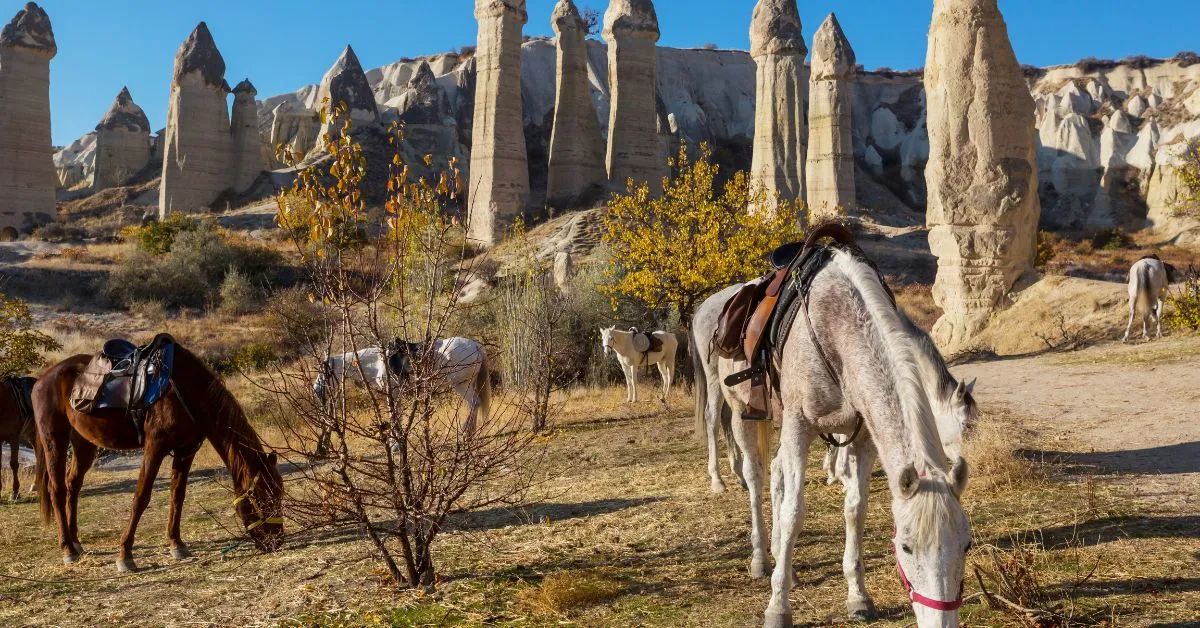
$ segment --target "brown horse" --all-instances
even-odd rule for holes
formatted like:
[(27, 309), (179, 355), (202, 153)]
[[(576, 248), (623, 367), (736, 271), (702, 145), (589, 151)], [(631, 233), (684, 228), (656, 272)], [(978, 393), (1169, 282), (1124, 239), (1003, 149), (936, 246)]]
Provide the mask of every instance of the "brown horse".
[[(150, 409), (146, 417), (144, 446), (140, 446), (133, 422), (124, 410), (97, 410), (90, 414), (77, 413), (68, 401), (75, 381), (91, 358), (86, 355), (73, 356), (49, 369), (33, 389), (38, 457), (37, 483), (43, 522), (47, 526), (54, 515), (65, 563), (75, 563), (83, 551), (77, 532), (78, 500), (84, 476), (94, 461), (97, 447), (119, 450), (143, 449), (144, 454), (130, 518), (117, 557), (118, 570), (124, 572), (137, 569), (131, 556), (137, 524), (148, 503), (152, 486), (165, 455), (173, 456), (170, 508), (167, 531), (173, 557), (180, 559), (190, 556), (180, 536), (181, 509), (191, 465), (204, 439), (208, 439), (227, 467), (238, 495), (233, 504), (248, 533), (259, 548), (269, 552), (277, 547), (283, 531), (281, 512), (283, 487), (274, 452), (267, 454), (239, 404), (218, 378), (189, 350), (176, 346), (171, 392)], [(68, 475), (68, 444), (73, 448)]]
[[(13, 484), (11, 495), (12, 502), (19, 498), (19, 448), (22, 443), (33, 447), (34, 437), (34, 424), (31, 417), (26, 415), (22, 409), (22, 405), (17, 395), (25, 395), (36, 378), (7, 378), (0, 382), (0, 447), (6, 442), (10, 444), (10, 462)], [(3, 492), (3, 474), (0, 470), (0, 493)]]

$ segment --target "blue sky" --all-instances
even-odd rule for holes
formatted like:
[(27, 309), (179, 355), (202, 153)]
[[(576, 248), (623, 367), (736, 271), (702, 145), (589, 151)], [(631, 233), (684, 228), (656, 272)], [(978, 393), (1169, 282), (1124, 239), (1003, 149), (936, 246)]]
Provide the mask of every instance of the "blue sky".
[[(164, 126), (174, 53), (199, 20), (206, 20), (227, 63), (227, 78), (232, 85), (249, 76), (262, 98), (317, 82), (347, 43), (352, 44), (367, 69), (405, 58), (437, 53), (475, 43), (473, 0), (239, 0), (41, 0), (54, 25), (60, 53), (52, 63), (52, 124), (55, 144), (66, 144), (94, 127), (122, 86), (127, 85), (156, 128)], [(1134, 54), (1169, 57), (1181, 50), (1200, 49), (1200, 3), (1195, 0), (1000, 0), (1018, 56), (1024, 64), (1046, 65), (1073, 62), (1083, 57), (1119, 58)], [(931, 0), (799, 0), (807, 40), (829, 11), (835, 11), (862, 64), (869, 68), (888, 66), (899, 70), (923, 66)], [(746, 49), (753, 0), (656, 0), (665, 46), (692, 47), (713, 43), (723, 48)], [(528, 0), (530, 19), (526, 34), (550, 34), (549, 16), (556, 0)], [(6, 21), (24, 4), (24, 0), (0, 0), (0, 20)], [(576, 0), (577, 6), (604, 9), (607, 0)], [(1138, 6), (1154, 7), (1140, 12)]]

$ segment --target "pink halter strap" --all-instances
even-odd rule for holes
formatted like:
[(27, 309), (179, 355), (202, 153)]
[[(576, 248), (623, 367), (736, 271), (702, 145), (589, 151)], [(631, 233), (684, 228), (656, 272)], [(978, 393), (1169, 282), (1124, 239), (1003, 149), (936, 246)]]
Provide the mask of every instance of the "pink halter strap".
[(893, 551), (896, 556), (896, 562), (902, 584), (909, 595), (911, 601), (915, 604), (919, 604), (934, 610), (947, 612), (957, 610), (963, 605), (963, 597), (964, 583), (960, 581), (960, 587), (957, 598), (952, 601), (944, 601), (927, 597), (914, 590), (913, 586), (904, 571), (899, 559), (894, 540), (893, 543)]

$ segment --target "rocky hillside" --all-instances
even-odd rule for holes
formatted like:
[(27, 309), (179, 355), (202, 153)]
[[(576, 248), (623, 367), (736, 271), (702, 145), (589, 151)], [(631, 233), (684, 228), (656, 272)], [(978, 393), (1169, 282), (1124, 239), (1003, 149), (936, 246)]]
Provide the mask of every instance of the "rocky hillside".
[[(1038, 106), (1039, 159), (1044, 227), (1060, 230), (1155, 227), (1178, 233), (1191, 227), (1170, 217), (1178, 183), (1170, 168), (1185, 140), (1200, 137), (1200, 58), (1183, 53), (1172, 60), (1133, 59), (1119, 63), (1088, 60), (1075, 65), (1028, 70), (1027, 75)], [(659, 105), (663, 124), (678, 141), (711, 143), (724, 167), (741, 169), (749, 168), (755, 106), (755, 65), (748, 53), (741, 51), (659, 48)], [(862, 201), (868, 211), (876, 204), (902, 205), (923, 212), (925, 197), (923, 170), (928, 153), (924, 96), (920, 72), (862, 72), (854, 98), (855, 148), (861, 172), (870, 173), (872, 194)], [(366, 72), (384, 123), (399, 119), (408, 125), (408, 154), (464, 157), (469, 153), (474, 92), (474, 58), (469, 54), (448, 54), (420, 59), (408, 59)], [(523, 89), (525, 123), (532, 182), (543, 182), (554, 105), (555, 47), (551, 40), (535, 39), (523, 44)], [(321, 104), (316, 84), (261, 101), (260, 122), (265, 154), (274, 155), (273, 145), (287, 144), (306, 152), (315, 144), (319, 126), (313, 111)], [(608, 115), (607, 58), (604, 43), (589, 40), (589, 73), (597, 115), (606, 128)], [(76, 166), (91, 155), (86, 146), (72, 145), (55, 157), (60, 168)]]

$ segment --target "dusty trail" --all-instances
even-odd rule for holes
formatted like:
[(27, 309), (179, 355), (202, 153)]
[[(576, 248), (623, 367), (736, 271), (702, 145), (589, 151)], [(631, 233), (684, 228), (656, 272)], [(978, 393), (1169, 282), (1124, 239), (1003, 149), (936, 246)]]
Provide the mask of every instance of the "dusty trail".
[(1113, 476), (1135, 488), (1138, 495), (1200, 511), (1200, 338), (1186, 337), (1126, 345), (1108, 343), (1074, 353), (962, 365), (952, 369), (957, 377), (979, 377), (976, 393), (981, 405), (995, 404), (1019, 415), (1039, 420), (1037, 427), (1058, 440), (1084, 447), (1083, 451), (1030, 452), (1062, 457), (1066, 463), (1080, 465), (1082, 471)]

